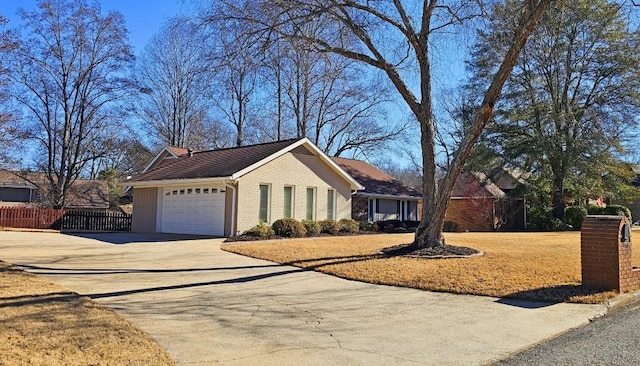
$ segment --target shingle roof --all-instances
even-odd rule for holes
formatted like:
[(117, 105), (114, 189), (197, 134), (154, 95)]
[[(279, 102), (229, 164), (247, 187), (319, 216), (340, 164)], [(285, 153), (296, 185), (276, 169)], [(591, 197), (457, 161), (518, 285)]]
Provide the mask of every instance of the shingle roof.
[(169, 145), (164, 147), (152, 160), (145, 168), (142, 173), (158, 168), (159, 166), (166, 165), (170, 161), (180, 156), (186, 155), (190, 150)]
[(462, 172), (457, 179), (452, 192), (452, 197), (463, 198), (461, 197), (470, 198), (474, 197), (478, 198), (482, 197), (501, 198), (505, 196), (505, 193), (495, 184), (490, 181), (484, 173), (476, 173)]
[(497, 168), (488, 173), (488, 176), (493, 183), (503, 191), (507, 191), (512, 190), (525, 183), (528, 176), (523, 170), (519, 169), (500, 167)]
[(422, 196), (420, 192), (412, 188), (405, 185), (401, 182), (364, 161), (334, 157), (332, 159), (343, 169), (362, 185), (366, 188), (362, 191), (357, 192), (360, 194), (389, 195), (414, 197), (418, 198)]
[[(108, 191), (108, 185), (107, 181), (78, 179), (72, 185), (68, 194), (66, 206), (70, 208), (107, 209), (110, 205)], [(46, 196), (50, 188), (48, 181), (44, 173), (36, 172), (13, 172), (4, 170), (0, 172), (0, 186), (11, 186), (15, 187), (22, 186), (26, 188), (35, 189), (39, 190), (41, 196)]]
[(167, 149), (174, 153), (177, 156), (179, 156), (187, 154), (189, 150), (185, 148), (183, 148), (172, 146), (168, 146)]
[(170, 160), (156, 168), (140, 175), (133, 177), (129, 182), (207, 178), (217, 178), (228, 177), (264, 159), (301, 140), (301, 138), (268, 143), (215, 150), (194, 152), (192, 156), (186, 155), (179, 156), (178, 158)]
[(83, 208), (104, 209), (108, 209), (110, 206), (108, 188), (108, 184), (106, 181), (94, 180), (85, 180), (77, 179), (70, 189), (66, 204), (67, 208)]
[(26, 188), (30, 188), (35, 189), (39, 183), (40, 179), (39, 173), (22, 173), (23, 177), (11, 171), (4, 170), (0, 170), (0, 186), (15, 186), (13, 187), (23, 186)]

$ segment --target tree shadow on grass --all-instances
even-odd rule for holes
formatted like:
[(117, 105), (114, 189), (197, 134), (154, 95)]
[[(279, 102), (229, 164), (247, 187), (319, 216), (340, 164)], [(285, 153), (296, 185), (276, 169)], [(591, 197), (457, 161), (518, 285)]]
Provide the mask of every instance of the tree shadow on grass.
[(24, 295), (4, 297), (0, 297), (0, 308), (11, 307), (16, 307), (32, 305), (40, 305), (54, 303), (66, 303), (75, 301), (77, 302), (81, 301), (81, 296), (74, 292), (53, 292), (49, 293), (29, 295)]
[[(303, 268), (309, 270), (313, 270), (321, 268), (327, 266), (339, 264), (345, 264), (370, 260), (385, 258), (383, 255), (377, 254), (373, 254), (369, 255), (358, 255), (338, 256), (304, 259), (291, 261), (282, 263), (282, 265), (286, 265), (298, 267)], [(315, 264), (308, 264), (310, 263), (317, 263)]]
[(510, 294), (496, 301), (498, 303), (513, 306), (532, 309), (545, 307), (564, 302), (596, 304), (604, 301), (616, 295), (614, 291), (599, 288), (587, 287), (579, 284), (573, 285), (559, 285), (521, 291)]

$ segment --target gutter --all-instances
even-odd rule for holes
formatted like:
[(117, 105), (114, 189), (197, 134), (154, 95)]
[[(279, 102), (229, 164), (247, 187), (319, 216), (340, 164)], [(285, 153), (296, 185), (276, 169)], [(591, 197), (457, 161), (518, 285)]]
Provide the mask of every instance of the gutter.
[(363, 197), (370, 198), (379, 198), (398, 199), (413, 200), (418, 201), (422, 200), (422, 197), (413, 196), (401, 195), (378, 194), (365, 193), (356, 191), (355, 194), (359, 194)]
[(138, 187), (142, 188), (157, 187), (169, 186), (184, 185), (201, 184), (208, 183), (222, 183), (226, 184), (227, 181), (231, 179), (231, 177), (211, 177), (207, 178), (176, 179), (159, 180), (141, 181), (135, 181), (131, 182), (125, 181), (119, 183), (120, 186), (127, 187)]

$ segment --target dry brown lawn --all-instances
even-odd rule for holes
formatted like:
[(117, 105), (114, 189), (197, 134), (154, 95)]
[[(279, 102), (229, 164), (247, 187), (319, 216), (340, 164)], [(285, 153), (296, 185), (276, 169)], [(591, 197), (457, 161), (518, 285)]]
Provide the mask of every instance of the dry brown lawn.
[[(388, 234), (275, 240), (259, 242), (236, 242), (223, 245), (223, 249), (231, 252), (314, 270), (341, 277), (371, 283), (417, 288), (423, 290), (558, 302), (598, 303), (615, 296), (616, 292), (598, 292), (581, 286), (580, 259), (580, 232), (561, 232), (557, 233), (446, 233), (445, 237), (448, 244), (471, 247), (484, 251), (484, 256), (458, 259), (423, 259), (403, 257), (381, 257), (377, 252), (385, 247), (411, 242), (414, 234)], [(635, 255), (633, 264), (640, 265), (640, 255)]]
[(147, 335), (118, 315), (85, 298), (79, 296), (45, 279), (25, 272), (0, 261), (0, 366), (23, 365), (175, 365), (175, 363), (162, 348)]

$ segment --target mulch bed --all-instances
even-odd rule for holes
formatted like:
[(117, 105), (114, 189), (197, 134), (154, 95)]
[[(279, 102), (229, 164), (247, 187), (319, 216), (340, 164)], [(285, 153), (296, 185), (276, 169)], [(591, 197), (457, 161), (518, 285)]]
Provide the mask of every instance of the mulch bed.
[(386, 234), (382, 232), (368, 232), (350, 233), (340, 232), (335, 234), (319, 233), (315, 235), (302, 237), (303, 238), (284, 237), (276, 235), (272, 235), (264, 237), (248, 235), (243, 234), (228, 238), (225, 241), (225, 243), (229, 243), (247, 241), (251, 242), (258, 241), (272, 240), (289, 239), (319, 238), (326, 237), (351, 236), (361, 235)]
[(484, 254), (481, 251), (468, 247), (447, 245), (429, 248), (419, 248), (415, 247), (411, 244), (404, 244), (383, 248), (379, 253), (386, 256), (404, 256), (422, 258), (455, 258), (477, 256)]

